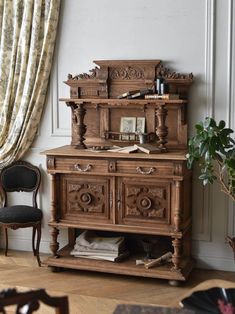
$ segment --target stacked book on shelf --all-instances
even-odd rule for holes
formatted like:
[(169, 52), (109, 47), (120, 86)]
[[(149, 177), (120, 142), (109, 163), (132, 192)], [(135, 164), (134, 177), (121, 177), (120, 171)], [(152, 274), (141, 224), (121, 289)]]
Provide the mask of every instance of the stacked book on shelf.
[(153, 92), (153, 90), (151, 89), (138, 89), (140, 90), (136, 90), (128, 91), (122, 94), (117, 96), (118, 99), (131, 99), (142, 98), (146, 95), (148, 94), (152, 94)]
[(93, 231), (88, 230), (83, 232), (76, 238), (76, 242), (73, 249), (70, 254), (76, 257), (83, 258), (101, 260), (105, 260), (114, 262), (118, 262), (129, 256), (129, 253), (125, 243), (125, 239), (123, 236), (113, 237), (100, 237)]
[(179, 94), (169, 93), (154, 93), (153, 89), (141, 89), (139, 90), (135, 90), (124, 92), (124, 93), (117, 96), (118, 99), (131, 99), (142, 98), (152, 100), (150, 99), (157, 100), (176, 100), (180, 99)]
[(154, 101), (154, 99), (161, 100), (178, 100), (179, 98), (179, 94), (146, 94), (145, 97), (145, 99), (149, 99), (149, 100), (153, 99)]

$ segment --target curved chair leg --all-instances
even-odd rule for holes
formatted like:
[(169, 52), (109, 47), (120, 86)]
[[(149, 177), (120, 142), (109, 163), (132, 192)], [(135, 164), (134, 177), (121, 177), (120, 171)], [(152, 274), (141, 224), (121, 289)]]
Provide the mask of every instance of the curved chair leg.
[(7, 227), (4, 227), (5, 231), (5, 256), (7, 256), (8, 250), (8, 234)]
[(37, 236), (36, 251), (36, 255), (39, 267), (41, 266), (40, 256), (39, 255), (39, 251), (41, 236), (41, 223), (39, 223), (36, 227), (37, 232)]
[(32, 247), (34, 256), (36, 256), (35, 242), (36, 228), (37, 227), (33, 226), (32, 237)]

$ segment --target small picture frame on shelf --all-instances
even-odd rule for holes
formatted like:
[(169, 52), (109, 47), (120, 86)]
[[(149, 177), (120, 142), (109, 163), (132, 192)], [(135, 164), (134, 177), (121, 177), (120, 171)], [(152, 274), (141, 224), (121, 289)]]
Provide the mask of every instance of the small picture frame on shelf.
[[(136, 117), (121, 117), (120, 130), (121, 133), (135, 133), (136, 131)], [(124, 134), (120, 136), (121, 138), (119, 139), (124, 140), (133, 140), (135, 139), (135, 135), (131, 135), (125, 134), (124, 136)]]
[(137, 117), (136, 122), (136, 132), (139, 133), (145, 133), (145, 117)]

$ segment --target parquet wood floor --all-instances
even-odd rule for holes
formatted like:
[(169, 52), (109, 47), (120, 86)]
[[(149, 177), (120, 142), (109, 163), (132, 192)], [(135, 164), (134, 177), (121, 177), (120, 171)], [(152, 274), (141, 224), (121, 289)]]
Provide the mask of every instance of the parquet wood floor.
[[(0, 289), (17, 287), (21, 290), (26, 290), (32, 288), (45, 288), (50, 295), (69, 295), (70, 314), (111, 314), (118, 303), (136, 303), (157, 305), (174, 307), (178, 305), (180, 300), (190, 292), (194, 287), (208, 279), (227, 280), (234, 282), (235, 287), (235, 273), (229, 272), (202, 270), (195, 269), (187, 282), (178, 287), (169, 286), (168, 281), (148, 278), (141, 278), (100, 273), (82, 271), (68, 270), (58, 273), (53, 273), (46, 266), (38, 267), (37, 262), (31, 252), (13, 251), (9, 251), (9, 256), (5, 257), (3, 251), (0, 251)], [(41, 256), (42, 261), (47, 257), (42, 255)], [(54, 313), (42, 311), (43, 314)]]

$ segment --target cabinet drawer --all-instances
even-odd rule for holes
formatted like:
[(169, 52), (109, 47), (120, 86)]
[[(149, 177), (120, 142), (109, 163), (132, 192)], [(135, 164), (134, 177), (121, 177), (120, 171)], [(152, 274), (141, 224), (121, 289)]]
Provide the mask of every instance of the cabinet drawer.
[(55, 163), (55, 168), (56, 170), (65, 171), (70, 171), (78, 173), (107, 173), (107, 161), (105, 160), (81, 159), (83, 158), (56, 158)]
[(174, 163), (170, 162), (154, 161), (117, 161), (117, 171), (118, 173), (139, 175), (154, 176), (162, 176), (167, 175), (165, 176), (173, 175), (174, 173)]

